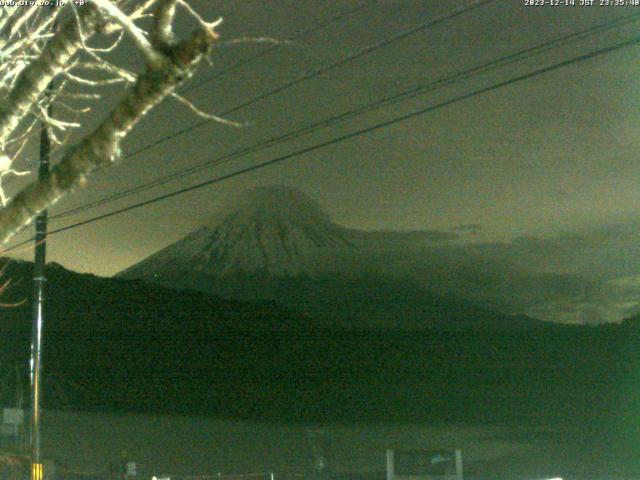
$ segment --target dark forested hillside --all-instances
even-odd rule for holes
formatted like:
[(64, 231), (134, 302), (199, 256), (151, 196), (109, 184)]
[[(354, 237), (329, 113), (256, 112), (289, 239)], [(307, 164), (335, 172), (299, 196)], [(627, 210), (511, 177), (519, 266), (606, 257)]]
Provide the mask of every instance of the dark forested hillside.
[[(622, 325), (597, 328), (550, 326), (527, 330), (489, 329), (429, 330), (355, 329), (316, 327), (315, 319), (268, 304), (243, 303), (190, 291), (177, 291), (141, 282), (76, 274), (54, 265), (48, 268), (48, 309), (44, 339), (45, 404), (49, 407), (87, 410), (136, 411), (297, 420), (392, 420), (450, 422), (578, 423), (589, 418), (589, 424), (608, 428), (625, 418), (638, 418), (640, 404), (636, 393), (640, 380), (640, 348), (638, 320), (629, 320)], [(29, 348), (30, 306), (3, 308), (0, 346), (1, 364), (10, 369), (17, 363), (26, 367)], [(4, 273), (13, 283), (4, 296), (6, 303), (28, 298), (30, 290), (29, 264), (12, 262)]]

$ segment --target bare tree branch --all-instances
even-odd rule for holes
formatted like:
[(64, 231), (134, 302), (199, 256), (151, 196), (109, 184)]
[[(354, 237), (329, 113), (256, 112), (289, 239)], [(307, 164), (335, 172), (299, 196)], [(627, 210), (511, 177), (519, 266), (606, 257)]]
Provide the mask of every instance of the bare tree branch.
[[(162, 52), (160, 63), (148, 63), (146, 72), (140, 76), (118, 105), (104, 121), (78, 144), (70, 149), (53, 169), (46, 180), (31, 184), (11, 200), (4, 209), (0, 210), (0, 243), (4, 243), (20, 229), (30, 223), (38, 213), (54, 204), (61, 198), (85, 183), (88, 175), (97, 168), (110, 164), (118, 158), (121, 140), (148, 111), (173, 92), (178, 85), (190, 76), (218, 37), (212, 28), (217, 24), (204, 22), (200, 19), (199, 23), (203, 26), (188, 39)], [(57, 48), (47, 47), (47, 57), (55, 66), (46, 65), (40, 58), (37, 71), (49, 79), (56, 73), (60, 72), (80, 43), (78, 28), (67, 27), (65, 36), (56, 35), (53, 41)], [(26, 98), (37, 98), (33, 85), (20, 97), (19, 105)], [(26, 84), (43, 83), (42, 78), (29, 78)], [(0, 134), (8, 130), (3, 123), (6, 119), (0, 116)], [(91, 23), (94, 30), (98, 20), (94, 18)], [(13, 120), (14, 129), (18, 120)]]
[(136, 26), (129, 16), (128, 16), (110, 0), (91, 0), (96, 5), (108, 15), (121, 25), (126, 32), (131, 36), (138, 48), (144, 55), (147, 62), (155, 65), (162, 63), (162, 56), (154, 48), (151, 43), (146, 37), (146, 32)]
[(175, 39), (172, 26), (175, 13), (176, 0), (161, 0), (155, 14), (154, 34), (152, 40), (156, 48), (162, 51), (175, 43)]
[[(21, 72), (16, 80), (15, 85), (10, 91), (8, 96), (0, 106), (0, 148), (6, 141), (29, 111), (32, 105), (36, 103), (52, 80), (58, 73), (62, 72), (72, 57), (81, 47), (80, 31), (74, 20), (69, 20), (63, 26), (46, 45), (39, 58), (31, 63)], [(94, 33), (101, 18), (95, 8), (83, 8), (80, 13), (85, 33)]]
[(232, 121), (216, 115), (205, 112), (195, 106), (192, 102), (175, 92), (171, 92), (170, 96), (188, 108), (199, 117), (204, 119), (209, 120), (225, 125), (235, 127), (242, 127), (246, 125), (241, 123)]

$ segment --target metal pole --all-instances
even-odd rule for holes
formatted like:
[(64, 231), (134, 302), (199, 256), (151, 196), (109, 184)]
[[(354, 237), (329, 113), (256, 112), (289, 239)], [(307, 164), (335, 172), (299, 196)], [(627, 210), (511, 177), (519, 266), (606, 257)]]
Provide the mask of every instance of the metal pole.
[[(45, 210), (36, 217), (35, 224), (35, 251), (33, 285), (33, 309), (30, 368), (31, 392), (31, 428), (30, 442), (32, 462), (31, 475), (31, 480), (42, 480), (42, 473), (40, 442), (40, 426), (42, 391), (41, 381), (42, 375), (42, 341), (44, 317), (45, 278), (46, 248), (47, 222), (47, 211)], [(40, 155), (38, 177), (40, 181), (45, 180), (49, 176), (50, 166), (50, 155), (51, 143), (47, 126), (43, 121), (41, 128), (40, 143)], [(52, 115), (52, 106), (48, 105), (48, 114)]]
[(455, 452), (456, 474), (457, 480), (463, 480), (463, 467), (461, 450), (457, 449)]

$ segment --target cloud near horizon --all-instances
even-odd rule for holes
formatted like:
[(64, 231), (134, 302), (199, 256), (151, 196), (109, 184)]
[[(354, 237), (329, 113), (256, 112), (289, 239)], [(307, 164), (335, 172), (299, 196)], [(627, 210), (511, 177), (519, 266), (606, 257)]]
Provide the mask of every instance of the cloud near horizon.
[(511, 313), (524, 313), (541, 319), (565, 323), (593, 325), (620, 321), (640, 312), (640, 241), (640, 222), (607, 226), (600, 226), (594, 229), (553, 236), (521, 236), (507, 242), (476, 242), (464, 240), (420, 245), (413, 251), (404, 251), (394, 255), (386, 254), (380, 261), (386, 265), (386, 273), (393, 275), (408, 272), (410, 277), (430, 290), (471, 300), (486, 306)]

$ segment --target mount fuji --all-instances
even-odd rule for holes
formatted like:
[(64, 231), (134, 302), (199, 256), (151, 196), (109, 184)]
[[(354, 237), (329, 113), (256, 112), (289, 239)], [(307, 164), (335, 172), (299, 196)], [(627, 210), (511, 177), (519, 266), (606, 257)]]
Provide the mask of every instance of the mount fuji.
[(123, 276), (151, 277), (173, 272), (177, 269), (216, 276), (249, 275), (258, 274), (266, 276), (289, 277), (309, 274), (318, 270), (321, 258), (332, 255), (337, 251), (352, 249), (353, 243), (348, 231), (332, 222), (316, 203), (300, 192), (292, 189), (263, 187), (248, 191), (234, 198), (215, 213), (209, 224), (198, 229), (177, 243), (173, 244), (123, 272)]
[(165, 248), (118, 274), (121, 278), (140, 279), (177, 288), (191, 289), (242, 300), (273, 301), (322, 321), (355, 327), (376, 327), (417, 329), (433, 327), (462, 328), (527, 328), (545, 323), (525, 316), (505, 315), (450, 294), (430, 290), (412, 277), (412, 259), (420, 257), (426, 245), (432, 247), (440, 242), (455, 241), (457, 235), (438, 231), (380, 231), (374, 232), (351, 229), (334, 223), (318, 204), (300, 191), (284, 187), (260, 187), (238, 194), (216, 211), (210, 221), (181, 240)]

